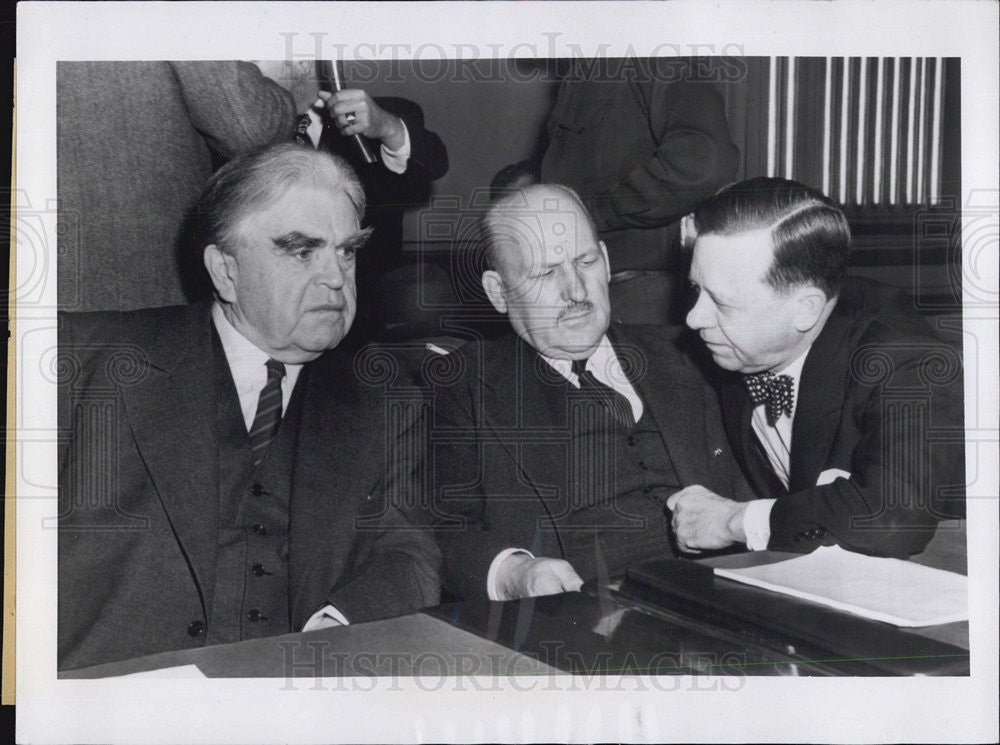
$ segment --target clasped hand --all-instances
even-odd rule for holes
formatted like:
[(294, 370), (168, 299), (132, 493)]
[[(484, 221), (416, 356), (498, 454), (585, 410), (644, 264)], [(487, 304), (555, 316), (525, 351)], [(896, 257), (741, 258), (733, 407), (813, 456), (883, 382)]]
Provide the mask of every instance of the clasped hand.
[(743, 517), (746, 510), (746, 503), (741, 503), (722, 497), (699, 485), (692, 485), (675, 493), (667, 499), (667, 506), (672, 512), (672, 525), (679, 549), (688, 553), (698, 553), (702, 550), (721, 549), (734, 543), (747, 541), (743, 525)]
[(403, 125), (400, 119), (379, 106), (367, 92), (359, 89), (345, 89), (337, 92), (320, 91), (318, 95), (325, 104), (330, 116), (342, 134), (346, 136), (357, 134), (373, 139), (380, 140), (388, 150), (397, 150), (404, 145), (405, 138)]
[(556, 594), (564, 592), (580, 590), (583, 581), (569, 563), (562, 559), (546, 558), (535, 558), (526, 553), (515, 553), (505, 558), (499, 569), (496, 585), (500, 600), (512, 600), (520, 598)]

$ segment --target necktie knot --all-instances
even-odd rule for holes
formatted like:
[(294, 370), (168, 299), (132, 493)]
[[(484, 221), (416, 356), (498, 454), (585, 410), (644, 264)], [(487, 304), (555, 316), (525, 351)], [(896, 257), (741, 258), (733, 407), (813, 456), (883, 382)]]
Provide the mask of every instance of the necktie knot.
[(296, 123), (295, 139), (297, 143), (305, 146), (314, 147), (314, 144), (309, 134), (308, 130), (312, 124), (312, 120), (308, 113), (301, 114)]
[(577, 376), (580, 389), (600, 401), (609, 408), (615, 419), (627, 428), (632, 428), (636, 423), (630, 402), (621, 392), (599, 380), (594, 374), (586, 369), (588, 359), (571, 360), (571, 370)]
[(768, 424), (773, 427), (779, 418), (784, 414), (791, 415), (793, 407), (792, 395), (793, 385), (793, 378), (788, 375), (777, 375), (769, 371), (766, 371), (744, 376), (744, 382), (751, 400), (754, 406), (765, 404), (765, 412)]
[(267, 369), (267, 379), (269, 384), (275, 379), (280, 380), (285, 376), (286, 372), (285, 366), (282, 362), (269, 358), (265, 364)]

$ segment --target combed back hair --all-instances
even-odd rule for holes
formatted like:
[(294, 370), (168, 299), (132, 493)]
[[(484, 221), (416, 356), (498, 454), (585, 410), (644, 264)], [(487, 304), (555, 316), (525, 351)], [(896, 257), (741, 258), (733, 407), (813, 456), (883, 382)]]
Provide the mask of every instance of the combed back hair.
[(179, 256), (189, 295), (202, 295), (212, 287), (203, 266), (203, 249), (212, 244), (231, 254), (238, 248), (240, 226), (245, 218), (273, 203), (290, 188), (297, 185), (314, 186), (345, 194), (353, 206), (360, 222), (365, 210), (365, 195), (358, 177), (347, 162), (337, 156), (295, 143), (284, 143), (263, 148), (235, 158), (224, 165), (209, 178), (198, 200), (185, 216), (180, 239)]
[(785, 179), (760, 177), (730, 185), (701, 204), (694, 213), (694, 229), (697, 236), (708, 234), (728, 236), (755, 231), (769, 231), (773, 243), (774, 259), (763, 280), (777, 290), (783, 291), (795, 286), (811, 284), (819, 288), (829, 297), (837, 296), (845, 275), (851, 242), (849, 225), (841, 209), (819, 191), (797, 182)]
[(485, 262), (488, 268), (499, 271), (503, 256), (504, 246), (510, 242), (510, 234), (505, 235), (500, 226), (505, 217), (512, 215), (529, 216), (540, 209), (530, 206), (545, 194), (568, 198), (577, 204), (581, 213), (586, 217), (590, 229), (596, 237), (598, 232), (592, 218), (576, 191), (562, 184), (540, 183), (507, 190), (494, 201), (485, 212), (481, 222), (481, 232)]

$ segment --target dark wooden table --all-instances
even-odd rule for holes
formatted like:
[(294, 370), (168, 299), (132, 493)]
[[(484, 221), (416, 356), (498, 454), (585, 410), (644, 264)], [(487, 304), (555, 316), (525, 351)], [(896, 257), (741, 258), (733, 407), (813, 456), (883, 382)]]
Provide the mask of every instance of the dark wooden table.
[[(671, 563), (661, 574), (667, 579), (662, 598), (645, 588), (629, 593), (629, 582), (585, 587), (583, 592), (504, 603), (453, 603), (401, 618), (150, 656), (60, 673), (61, 678), (94, 678), (142, 673), (192, 665), (205, 677), (307, 678), (349, 676), (553, 675), (558, 674), (906, 675), (918, 674), (969, 675), (968, 622), (906, 630), (712, 576), (711, 566), (744, 566), (781, 560), (793, 555), (761, 552)], [(945, 522), (926, 551), (913, 559), (928, 566), (966, 573), (964, 525)]]

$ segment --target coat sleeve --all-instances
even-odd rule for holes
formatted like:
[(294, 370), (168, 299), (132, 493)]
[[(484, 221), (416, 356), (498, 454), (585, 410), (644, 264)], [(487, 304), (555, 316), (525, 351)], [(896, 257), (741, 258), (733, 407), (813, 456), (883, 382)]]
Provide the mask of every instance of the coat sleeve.
[(377, 98), (377, 103), (387, 111), (403, 120), (409, 133), (411, 151), (405, 174), (407, 178), (422, 182), (429, 182), (439, 179), (447, 173), (449, 166), (447, 149), (439, 136), (425, 128), (424, 115), (420, 105), (406, 99), (398, 98)]
[(441, 556), (429, 526), (422, 523), (414, 505), (418, 501), (422, 471), (420, 439), (421, 421), (412, 419), (401, 422), (384, 473), (362, 507), (355, 523), (356, 536), (354, 557), (351, 568), (328, 593), (327, 600), (353, 623), (406, 614), (438, 603), (440, 596), (440, 572)]
[(198, 132), (204, 136), (213, 150), (226, 159), (278, 141), (290, 141), (293, 135), (297, 116), (292, 95), (277, 83), (265, 77), (254, 64), (237, 61), (216, 62), (210, 61), (193, 61), (189, 62), (172, 62), (171, 66), (179, 83), (192, 124)]
[(836, 468), (850, 475), (824, 485), (803, 489), (778, 499), (772, 511), (770, 549), (801, 552), (835, 543), (856, 552), (903, 558), (922, 551), (934, 533), (938, 520), (964, 514), (964, 489), (963, 410), (960, 357), (940, 343), (912, 342), (878, 343), (859, 348), (853, 360), (852, 389), (845, 404), (852, 409), (843, 422), (826, 468)]
[(483, 442), (482, 435), (471, 436), (477, 431), (473, 391), (464, 380), (460, 385), (441, 387), (434, 403), (433, 446), (429, 454), (428, 463), (434, 474), (431, 508), (436, 529), (436, 535), (443, 554), (445, 587), (450, 594), (467, 599), (485, 599), (487, 595), (487, 576), (493, 558), (502, 550), (511, 546), (505, 537), (503, 521), (498, 519), (488, 500), (490, 485), (485, 480), (487, 467), (483, 459), (498, 449)]
[(738, 150), (731, 141), (722, 98), (710, 84), (690, 82), (657, 82), (650, 86), (632, 85), (638, 95), (648, 99), (648, 118), (650, 130), (655, 142), (655, 151), (649, 160), (634, 167), (602, 194), (589, 198), (587, 205), (600, 231), (628, 228), (651, 228), (671, 224), (690, 212), (701, 202), (730, 181), (737, 171)]

